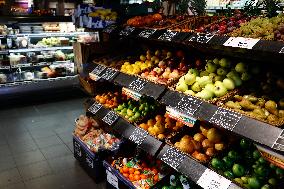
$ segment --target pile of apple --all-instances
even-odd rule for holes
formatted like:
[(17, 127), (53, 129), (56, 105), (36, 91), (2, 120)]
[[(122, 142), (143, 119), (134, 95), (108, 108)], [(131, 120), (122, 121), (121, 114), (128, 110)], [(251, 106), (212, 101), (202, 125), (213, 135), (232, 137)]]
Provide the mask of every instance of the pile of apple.
[(251, 77), (248, 71), (248, 68), (245, 63), (240, 62), (234, 66), (231, 61), (225, 58), (219, 59), (215, 58), (214, 60), (206, 60), (207, 63), (205, 67), (205, 70), (200, 72), (196, 69), (190, 69), (186, 75), (182, 76), (176, 86), (176, 90), (183, 92), (186, 94), (198, 97), (203, 99), (208, 100), (212, 99), (216, 97), (222, 97), (230, 91), (242, 85), (243, 81), (248, 81)]
[(194, 158), (200, 161), (205, 163), (209, 161), (210, 157), (214, 156), (217, 152), (224, 150), (225, 146), (223, 141), (222, 140), (222, 133), (218, 130), (215, 128), (209, 128), (203, 125), (200, 126), (200, 131), (193, 136), (185, 135), (177, 142), (175, 142), (174, 146), (186, 153), (191, 155)]
[(100, 95), (97, 95), (95, 98), (96, 101), (103, 105), (107, 108), (116, 108), (120, 102), (126, 101), (126, 96), (121, 94), (117, 92), (111, 93), (113, 92), (106, 92), (108, 93), (104, 93)]
[(158, 62), (158, 65), (149, 71), (148, 70), (144, 71), (141, 75), (142, 77), (158, 83), (167, 85), (168, 84), (173, 80), (177, 79), (183, 75), (185, 74), (188, 69), (187, 65), (185, 64), (185, 60), (183, 51), (177, 51), (174, 55), (172, 52), (166, 51), (162, 51), (162, 54), (165, 58)]
[(128, 62), (130, 61), (125, 61), (123, 65), (122, 64), (120, 72), (126, 73), (132, 75), (142, 73), (140, 72), (146, 70), (156, 65), (164, 58), (165, 54), (158, 50), (157, 49), (154, 53), (149, 50), (147, 50), (145, 55), (140, 55), (139, 60), (138, 60), (133, 63)]
[(161, 140), (165, 139), (169, 134), (178, 130), (182, 127), (184, 126), (184, 124), (175, 120), (171, 118), (166, 114), (164, 116), (160, 115), (158, 115), (154, 118), (156, 119), (151, 119), (144, 123), (143, 123), (138, 126), (149, 132), (150, 134), (155, 136)]

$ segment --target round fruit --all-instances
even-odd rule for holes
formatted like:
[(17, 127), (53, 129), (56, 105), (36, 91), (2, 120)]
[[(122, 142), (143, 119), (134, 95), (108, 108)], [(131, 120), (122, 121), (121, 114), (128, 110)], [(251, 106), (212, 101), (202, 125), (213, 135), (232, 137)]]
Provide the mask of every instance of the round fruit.
[(269, 184), (273, 186), (276, 186), (277, 184), (277, 180), (274, 178), (270, 178), (268, 181)]
[(238, 159), (238, 153), (236, 151), (233, 150), (229, 151), (228, 156), (228, 157), (232, 159), (233, 161)]
[(240, 177), (244, 175), (245, 174), (245, 170), (243, 166), (239, 164), (234, 164), (232, 170), (234, 174), (236, 177)]
[(233, 173), (234, 172), (227, 170), (229, 171), (225, 171), (224, 174), (225, 176), (231, 179), (233, 179), (235, 177)]
[(266, 184), (262, 186), (261, 189), (271, 189), (270, 185)]
[(225, 163), (226, 168), (230, 169), (233, 165), (234, 162), (230, 157), (226, 156), (223, 158), (224, 165)]
[(211, 162), (212, 167), (216, 169), (223, 169), (224, 165), (222, 161), (221, 160), (217, 158), (213, 158)]
[(252, 189), (259, 189), (261, 186), (260, 182), (257, 178), (253, 177), (254, 178), (249, 178), (248, 181), (248, 186)]

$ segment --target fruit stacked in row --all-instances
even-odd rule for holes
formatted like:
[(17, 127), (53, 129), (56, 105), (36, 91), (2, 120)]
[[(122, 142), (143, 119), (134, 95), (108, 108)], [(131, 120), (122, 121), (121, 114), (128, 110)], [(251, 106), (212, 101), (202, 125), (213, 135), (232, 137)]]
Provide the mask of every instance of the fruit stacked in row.
[(119, 104), (125, 101), (127, 97), (117, 92), (111, 93), (113, 92), (106, 92), (108, 93), (104, 93), (100, 95), (97, 95), (95, 98), (96, 101), (103, 105), (107, 108), (116, 108), (118, 105)]
[(233, 180), (237, 183), (246, 188), (251, 189), (265, 189), (276, 188), (278, 180), (283, 179), (284, 174), (284, 170), (277, 167), (273, 165), (268, 163), (261, 155), (254, 145), (247, 141), (242, 139), (236, 149), (229, 151), (226, 155), (221, 158), (214, 158), (210, 161), (213, 168), (220, 172), (225, 176)]
[(154, 53), (149, 50), (147, 50), (145, 55), (140, 55), (139, 60), (135, 61), (135, 63), (131, 64), (130, 61), (126, 61), (121, 67), (121, 72), (123, 72), (129, 74), (139, 74), (140, 72), (148, 69), (159, 63), (159, 61), (163, 59), (164, 58), (160, 51), (158, 50), (154, 52)]
[(258, 119), (263, 120), (274, 123), (281, 121), (279, 120), (284, 120), (284, 98), (282, 99), (277, 103), (275, 101), (271, 100), (267, 100), (264, 98), (257, 98), (256, 96), (252, 95), (247, 95), (241, 96), (239, 95), (235, 95), (233, 99), (225, 103), (225, 106), (235, 110), (241, 110), (246, 112), (251, 116)]
[(166, 168), (160, 160), (156, 160), (152, 158), (144, 160), (136, 158), (117, 158), (119, 159), (113, 161), (112, 164), (113, 167), (120, 171), (120, 172), (124, 177), (132, 182), (132, 183), (136, 188), (147, 189), (154, 185), (163, 178), (163, 175), (166, 170), (167, 172)]
[(228, 93), (228, 91), (232, 90), (242, 85), (243, 81), (249, 80), (251, 76), (248, 71), (248, 68), (245, 63), (240, 62), (234, 66), (231, 61), (225, 58), (219, 59), (215, 58), (214, 60), (207, 60), (207, 63), (205, 67), (205, 70), (200, 72), (196, 69), (190, 69), (186, 75), (182, 76), (177, 84), (176, 89), (177, 90), (185, 93), (191, 95), (207, 100), (217, 97), (221, 97)]
[(98, 123), (93, 119), (83, 115), (80, 115), (77, 121), (76, 120), (76, 125), (74, 131), (74, 135), (81, 139), (89, 132), (94, 129), (97, 128), (98, 128)]
[(119, 59), (121, 60), (114, 60), (107, 58), (99, 58), (101, 59), (96, 59), (94, 62), (98, 64), (106, 65), (106, 66), (118, 69), (120, 69), (121, 65), (123, 65), (123, 63), (127, 60), (121, 59), (123, 60)]
[(281, 32), (282, 32), (282, 27), (284, 22), (284, 18), (283, 15), (279, 15), (279, 16), (271, 18), (266, 18), (260, 17), (253, 19), (249, 22), (240, 25), (242, 26), (231, 33), (229, 35), (233, 37), (239, 37), (256, 38), (270, 40), (284, 40), (284, 37)]
[(147, 99), (142, 98), (138, 101), (135, 101), (131, 99), (130, 99), (126, 102), (120, 105), (116, 108), (114, 110), (119, 114), (124, 117), (131, 122), (134, 122), (139, 121), (145, 117), (157, 111), (158, 105), (156, 101), (151, 101)]
[(150, 134), (155, 136), (161, 140), (165, 139), (168, 135), (179, 130), (180, 128), (184, 126), (184, 124), (175, 120), (171, 119), (166, 113), (164, 116), (160, 115), (158, 115), (154, 118), (156, 119), (151, 119), (149, 120), (145, 123), (140, 124), (139, 126), (150, 133)]
[(159, 61), (157, 66), (149, 71), (147, 70), (142, 73), (141, 76), (147, 79), (163, 84), (167, 84), (171, 81), (180, 77), (185, 74), (188, 69), (185, 62), (184, 55), (183, 51), (177, 51), (174, 55), (172, 52), (166, 51), (162, 51), (161, 53), (164, 58)]
[(203, 33), (209, 33), (222, 34), (226, 34), (231, 32), (238, 28), (239, 28), (242, 23), (245, 23), (250, 20), (250, 17), (246, 17), (239, 12), (237, 12), (233, 17), (226, 19), (223, 20), (217, 23), (213, 23), (206, 27), (201, 27), (195, 30), (198, 32)]
[(191, 156), (194, 158), (204, 163), (209, 161), (210, 157), (214, 156), (216, 153), (222, 151), (225, 147), (224, 143), (222, 140), (222, 136), (220, 131), (215, 128), (210, 128), (210, 129), (205, 126), (200, 126), (200, 131), (197, 133), (192, 137), (188, 135), (184, 135), (180, 140), (173, 145), (185, 153), (192, 155)]
[(102, 20), (109, 20), (116, 21), (117, 17), (117, 13), (115, 12), (110, 9), (99, 9), (95, 10), (95, 11), (88, 14), (89, 17), (96, 17), (101, 19)]
[(132, 18), (131, 18), (127, 21), (127, 25), (135, 27), (139, 27), (143, 26), (152, 25), (157, 22), (161, 21), (163, 19), (162, 15), (158, 14), (152, 14), (154, 15), (140, 16), (136, 16)]

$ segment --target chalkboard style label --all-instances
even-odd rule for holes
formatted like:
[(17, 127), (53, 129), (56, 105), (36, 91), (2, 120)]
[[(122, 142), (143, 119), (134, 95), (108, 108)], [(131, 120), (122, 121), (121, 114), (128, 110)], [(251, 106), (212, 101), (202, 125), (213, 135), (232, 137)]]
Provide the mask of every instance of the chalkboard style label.
[(122, 93), (131, 98), (137, 101), (141, 98), (142, 95), (141, 94), (127, 88), (123, 87), (122, 89)]
[(147, 29), (143, 30), (142, 32), (140, 32), (138, 36), (144, 38), (148, 38), (153, 35), (156, 31), (156, 29)]
[(171, 147), (168, 149), (167, 149), (166, 153), (162, 155), (161, 160), (163, 161), (170, 166), (176, 170), (177, 168), (183, 160), (185, 158), (185, 154), (175, 148)]
[(114, 77), (118, 72), (115, 70), (111, 68), (107, 68), (105, 71), (100, 77), (108, 81), (112, 80)]
[(204, 173), (202, 175), (197, 182), (198, 185), (205, 189), (228, 189), (231, 183), (231, 181), (225, 178), (213, 171), (209, 169), (206, 169)]
[(237, 124), (240, 120), (242, 116), (241, 114), (224, 109), (219, 107), (214, 114), (210, 119), (209, 122), (220, 126), (228, 130), (233, 131), (233, 130)]
[(110, 126), (112, 126), (115, 122), (116, 121), (117, 121), (119, 117), (115, 112), (111, 111), (109, 111), (104, 117), (102, 120), (103, 121)]
[(284, 47), (282, 47), (280, 51), (278, 52), (282, 54), (283, 52), (284, 54)]
[(133, 142), (139, 146), (140, 145), (141, 145), (146, 138), (148, 134), (144, 129), (136, 127), (134, 131), (129, 138), (129, 140), (133, 141)]
[(208, 43), (214, 36), (214, 34), (206, 34), (197, 33), (193, 34), (190, 38), (189, 41), (201, 43)]
[(128, 88), (137, 92), (139, 92), (144, 88), (147, 83), (146, 81), (139, 78), (137, 78), (137, 79), (133, 81), (130, 83)]
[(226, 46), (235, 47), (241, 48), (252, 49), (260, 39), (247, 38), (241, 37), (231, 37), (222, 45)]
[(108, 33), (109, 34), (113, 32), (113, 31), (117, 29), (117, 25), (111, 24), (113, 25), (110, 25), (104, 29), (103, 30), (104, 33)]
[(95, 114), (101, 109), (102, 105), (96, 102), (90, 107), (89, 107), (88, 111), (92, 113), (93, 114)]
[(120, 31), (119, 35), (122, 36), (127, 36), (131, 34), (135, 29), (135, 27), (126, 26), (122, 31)]
[(90, 157), (90, 156), (87, 152), (86, 154), (86, 158), (85, 156), (86, 163), (89, 167), (93, 169), (94, 167), (94, 165), (92, 157)]
[(106, 66), (98, 64), (91, 73), (98, 76), (106, 69)]
[(179, 110), (183, 113), (187, 114), (191, 116), (195, 115), (194, 114), (200, 106), (202, 103), (202, 101), (197, 99), (190, 96), (184, 96), (178, 103), (175, 108)]
[(167, 41), (172, 41), (174, 37), (178, 34), (178, 32), (169, 30), (168, 30), (162, 34), (158, 39), (160, 40)]
[(176, 109), (169, 106), (167, 106), (166, 109), (168, 116), (175, 120), (176, 120), (190, 127), (193, 127), (195, 124), (197, 120), (198, 119), (196, 119), (176, 110)]
[(284, 151), (284, 130), (282, 130), (281, 134), (280, 134), (272, 146), (272, 148), (277, 150)]

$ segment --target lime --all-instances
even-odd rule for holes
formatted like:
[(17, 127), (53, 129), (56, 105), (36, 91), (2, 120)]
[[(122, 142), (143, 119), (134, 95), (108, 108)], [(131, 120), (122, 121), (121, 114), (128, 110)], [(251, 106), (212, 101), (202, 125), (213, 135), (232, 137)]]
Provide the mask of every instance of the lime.
[(134, 116), (135, 119), (137, 119), (142, 115), (138, 112), (136, 112)]
[(257, 150), (256, 149), (253, 153), (253, 158), (255, 159), (259, 159), (261, 156), (260, 152)]
[(266, 163), (266, 160), (262, 157), (261, 156), (258, 160), (258, 162), (262, 164)]
[(241, 176), (241, 178), (243, 182), (244, 183), (248, 183), (248, 177), (243, 176), (242, 178)]
[(244, 175), (245, 174), (245, 170), (243, 166), (239, 164), (234, 164), (232, 170), (234, 174), (236, 177), (240, 177)]
[(224, 165), (222, 161), (223, 160), (221, 160), (217, 158), (213, 158), (211, 161), (211, 164), (213, 168), (218, 169), (223, 169)]
[(122, 110), (124, 107), (121, 105), (120, 104), (117, 108), (117, 110)]
[(269, 172), (269, 170), (267, 169), (268, 168), (262, 165), (260, 166), (258, 166), (258, 167), (254, 169), (254, 173), (255, 172), (257, 176), (262, 177), (268, 176)]
[(238, 159), (238, 153), (236, 151), (232, 150), (230, 152), (229, 150), (228, 157), (230, 158), (234, 161)]
[(244, 184), (242, 179), (240, 178), (235, 178), (234, 181), (241, 185), (243, 185)]
[(268, 183), (272, 185), (272, 186), (276, 186), (277, 184), (277, 180), (274, 178), (270, 178), (268, 181)]
[(225, 171), (224, 174), (225, 176), (231, 179), (233, 179), (235, 177), (233, 173), (234, 172), (227, 170), (229, 171)]
[(258, 189), (262, 186), (261, 185), (258, 179), (254, 177), (250, 178), (248, 178), (248, 186), (253, 189)]
[(243, 149), (249, 149), (251, 146), (251, 142), (249, 142), (249, 141), (245, 139), (241, 139), (240, 143), (240, 147)]
[(139, 110), (138, 107), (134, 107), (136, 108), (133, 108), (133, 112), (137, 112)]
[(227, 169), (230, 169), (233, 165), (233, 160), (227, 156), (226, 156), (221, 160), (223, 160), (225, 165)]
[(127, 110), (127, 115), (130, 117), (134, 115), (133, 111), (130, 109)]
[(270, 168), (275, 170), (277, 167), (273, 164), (271, 162), (270, 167)]

